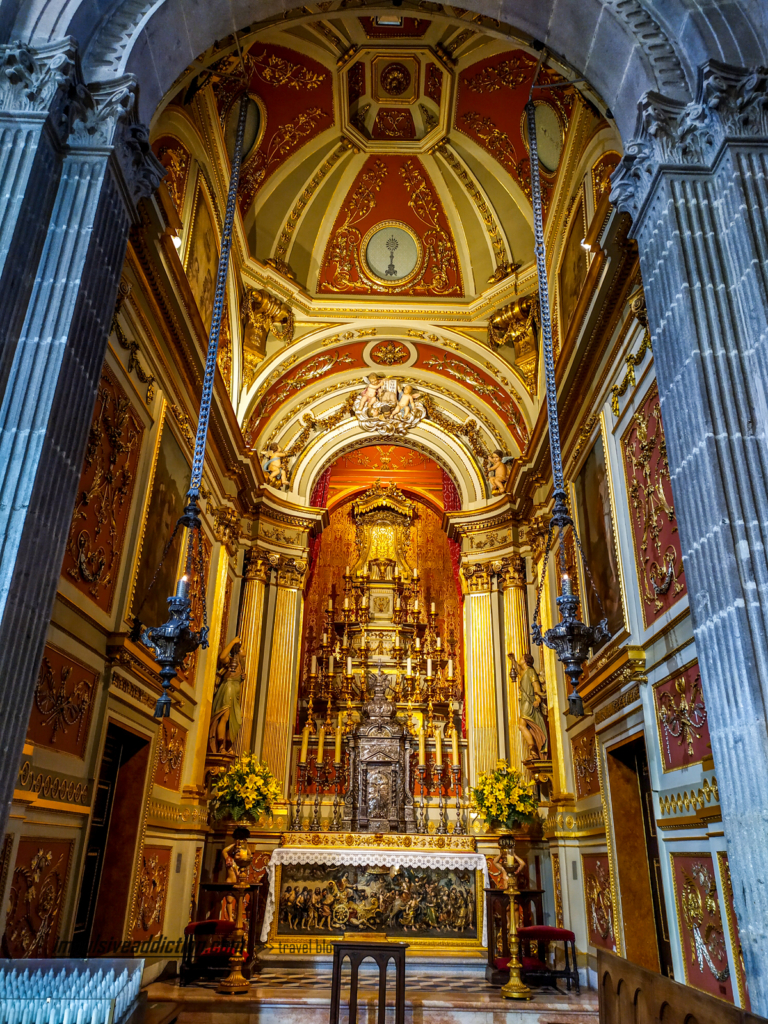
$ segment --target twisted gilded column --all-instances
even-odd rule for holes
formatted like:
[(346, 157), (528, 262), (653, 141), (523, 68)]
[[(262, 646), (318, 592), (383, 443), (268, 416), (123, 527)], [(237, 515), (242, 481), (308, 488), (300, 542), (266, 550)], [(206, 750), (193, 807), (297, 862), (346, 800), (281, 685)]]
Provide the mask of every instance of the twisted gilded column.
[(517, 680), (517, 665), (525, 653), (530, 653), (530, 629), (528, 619), (526, 594), (525, 561), (518, 556), (504, 557), (501, 576), (503, 593), (507, 701), (510, 748), (510, 761), (519, 771), (522, 767), (523, 745), (518, 725), (519, 717), (519, 694)]
[(263, 622), (267, 582), (271, 566), (265, 555), (254, 548), (246, 552), (239, 628), (245, 662), (245, 679), (241, 695), (242, 724), (237, 743), (237, 754), (250, 751), (252, 738), (259, 674), (259, 662), (262, 648)]
[(277, 587), (261, 755), (283, 786), (283, 794), (287, 799), (290, 783), (290, 756), (297, 706), (301, 636), (303, 612), (303, 588), (307, 565), (303, 560), (281, 556), (277, 570)]
[(710, 60), (700, 68), (695, 101), (688, 105), (650, 92), (640, 101), (639, 138), (627, 143), (623, 159), (614, 175), (611, 201), (632, 218), (639, 251), (677, 522), (679, 529), (726, 838), (730, 857), (734, 897), (753, 1013), (768, 1015), (768, 753), (768, 554), (768, 406), (768, 76), (764, 67), (738, 68)]
[(480, 772), (493, 769), (499, 755), (496, 690), (493, 650), (493, 631), (490, 563), (464, 565), (462, 570), (467, 590), (464, 601), (465, 692), (470, 782), (474, 784)]

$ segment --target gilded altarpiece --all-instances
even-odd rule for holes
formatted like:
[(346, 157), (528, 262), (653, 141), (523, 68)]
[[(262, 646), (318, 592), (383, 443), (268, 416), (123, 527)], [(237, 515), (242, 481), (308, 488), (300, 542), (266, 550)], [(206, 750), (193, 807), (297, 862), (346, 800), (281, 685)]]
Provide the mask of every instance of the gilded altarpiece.
[(83, 759), (86, 748), (93, 705), (99, 677), (99, 673), (47, 643), (38, 676), (27, 731), (27, 738), (34, 743)]
[(2, 945), (3, 956), (11, 958), (50, 958), (56, 947), (67, 888), (73, 843), (69, 840), (38, 837), (22, 837), (19, 842), (13, 871)]
[(653, 686), (654, 703), (664, 770), (666, 772), (698, 764), (711, 755), (711, 750), (706, 707), (704, 699), (698, 661)]
[(131, 934), (131, 939), (140, 941), (161, 933), (164, 919), (170, 872), (172, 851), (170, 847), (144, 846), (142, 853), (142, 859), (139, 871)]
[(78, 491), (78, 496), (62, 565), (62, 575), (107, 614), (111, 610), (144, 430), (144, 426), (112, 370), (105, 364), (102, 370)]
[(707, 853), (672, 854), (672, 868), (678, 924), (686, 984), (733, 1003), (733, 988), (727, 953), (727, 940), (723, 922), (712, 855)]
[(608, 859), (607, 855), (582, 855), (584, 893), (589, 943), (594, 946), (616, 952), (615, 920)]
[(655, 380), (622, 438), (623, 461), (631, 510), (633, 540), (645, 627), (651, 625), (685, 595), (686, 589), (681, 547), (672, 497), (669, 466), (661, 416), (657, 384)]

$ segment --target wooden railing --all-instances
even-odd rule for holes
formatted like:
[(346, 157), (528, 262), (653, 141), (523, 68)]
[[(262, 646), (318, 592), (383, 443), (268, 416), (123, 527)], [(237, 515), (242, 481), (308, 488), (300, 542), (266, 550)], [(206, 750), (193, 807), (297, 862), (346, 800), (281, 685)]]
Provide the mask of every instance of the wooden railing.
[(758, 1016), (715, 997), (674, 981), (664, 976), (636, 965), (607, 951), (597, 949), (598, 975), (599, 1015), (600, 1024), (712, 1024), (765, 1024), (766, 1018)]

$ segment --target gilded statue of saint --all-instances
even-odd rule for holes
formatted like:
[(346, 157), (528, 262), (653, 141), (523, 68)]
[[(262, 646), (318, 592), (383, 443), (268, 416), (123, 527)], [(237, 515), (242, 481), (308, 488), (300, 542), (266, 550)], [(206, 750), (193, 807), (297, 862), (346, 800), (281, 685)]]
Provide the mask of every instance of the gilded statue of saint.
[(241, 690), (244, 677), (244, 661), (241, 651), (241, 640), (236, 636), (224, 650), (219, 659), (217, 673), (217, 684), (213, 699), (208, 741), (209, 749), (214, 754), (232, 753), (242, 724), (242, 715), (240, 703)]
[(527, 752), (527, 759), (543, 760), (548, 757), (548, 712), (544, 685), (533, 666), (533, 656), (527, 652), (518, 663), (519, 679), (519, 727)]

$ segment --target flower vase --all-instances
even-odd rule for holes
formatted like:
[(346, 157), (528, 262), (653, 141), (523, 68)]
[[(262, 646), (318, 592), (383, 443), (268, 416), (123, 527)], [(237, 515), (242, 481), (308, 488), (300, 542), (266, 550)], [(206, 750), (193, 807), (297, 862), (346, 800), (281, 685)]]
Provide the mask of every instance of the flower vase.
[(501, 989), (501, 996), (508, 999), (529, 1000), (533, 997), (531, 989), (523, 983), (521, 976), (520, 943), (518, 936), (517, 901), (518, 891), (514, 861), (515, 841), (515, 834), (509, 830), (499, 835), (499, 847), (504, 852), (508, 879), (506, 890), (509, 896), (509, 929), (508, 933), (509, 951), (509, 980)]

